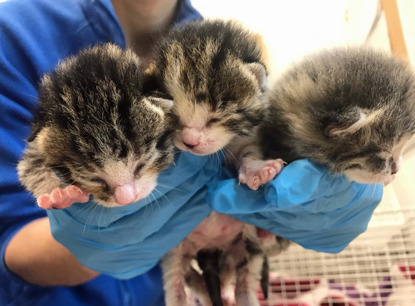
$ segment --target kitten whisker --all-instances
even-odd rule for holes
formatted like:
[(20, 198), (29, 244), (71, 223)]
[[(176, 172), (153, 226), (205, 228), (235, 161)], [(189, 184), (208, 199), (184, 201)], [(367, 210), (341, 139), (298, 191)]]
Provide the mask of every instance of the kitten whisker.
[(185, 190), (172, 186), (164, 184), (162, 184), (158, 183), (157, 186), (158, 186), (171, 189), (172, 190), (177, 190), (182, 192), (186, 192)]
[(161, 197), (160, 198), (164, 199), (166, 202), (167, 204), (169, 201), (169, 200), (167, 196), (161, 192), (156, 188), (154, 188), (153, 191), (155, 191), (159, 193)]
[(150, 194), (150, 196), (152, 196), (154, 200), (153, 200), (149, 206), (151, 206), (151, 207), (153, 210), (153, 212), (157, 210), (155, 209), (160, 209), (160, 206), (156, 198), (153, 193), (154, 189)]
[(68, 216), (68, 220), (65, 224), (70, 220), (74, 219), (78, 219), (75, 217), (81, 216), (81, 214), (84, 214), (89, 210), (94, 207), (95, 204), (93, 203), (88, 203), (90, 202), (86, 203), (85, 204), (77, 213), (72, 215), (73, 216)]
[(94, 215), (95, 210), (97, 210), (100, 205), (95, 204), (94, 206), (95, 206), (91, 211), (84, 225), (82, 233), (82, 236), (84, 236), (86, 228), (86, 227), (88, 224), (92, 219)]
[(143, 210), (143, 216), (144, 220), (147, 220), (149, 215), (148, 212), (148, 207), (150, 202), (149, 195), (143, 199), (144, 201), (144, 205), (141, 209)]
[[(229, 159), (230, 156), (233, 160), (233, 162), (234, 164), (238, 162), (238, 159), (237, 159), (229, 148), (226, 147), (224, 148), (227, 154), (224, 153), (224, 156), (225, 160)], [(227, 161), (230, 162), (232, 161)]]
[(100, 227), (101, 227), (100, 225), (102, 214), (105, 208), (103, 207), (105, 206), (99, 205), (100, 206), (99, 211), (100, 209), (100, 213), (98, 221), (98, 235), (100, 235)]

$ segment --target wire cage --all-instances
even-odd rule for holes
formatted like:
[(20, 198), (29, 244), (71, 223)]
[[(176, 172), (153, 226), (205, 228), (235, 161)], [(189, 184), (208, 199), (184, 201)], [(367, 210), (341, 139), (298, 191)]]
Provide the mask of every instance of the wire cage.
[(376, 211), (369, 225), (367, 232), (361, 235), (339, 254), (327, 254), (306, 250), (297, 245), (292, 245), (288, 251), (270, 259), (271, 275), (269, 300), (264, 300), (259, 292), (261, 306), (415, 306), (415, 210), (398, 206), (393, 209), (389, 208)]

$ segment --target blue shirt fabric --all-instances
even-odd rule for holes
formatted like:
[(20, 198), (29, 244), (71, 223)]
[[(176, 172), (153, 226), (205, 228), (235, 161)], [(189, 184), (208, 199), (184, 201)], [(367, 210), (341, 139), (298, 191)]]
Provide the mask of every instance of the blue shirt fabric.
[[(0, 109), (2, 113), (0, 123), (0, 301), (0, 305), (72, 305), (163, 305), (163, 297), (160, 274), (160, 270), (157, 266), (144, 275), (128, 280), (119, 280), (106, 276), (101, 276), (83, 285), (76, 287), (42, 287), (31, 285), (9, 271), (4, 263), (4, 252), (11, 238), (25, 225), (32, 220), (46, 216), (45, 211), (38, 208), (34, 199), (20, 184), (15, 167), (26, 145), (25, 140), (30, 132), (30, 127), (37, 104), (37, 86), (42, 75), (53, 69), (60, 60), (76, 53), (81, 49), (98, 43), (111, 42), (125, 48), (125, 38), (114, 11), (110, 0), (10, 0), (0, 4)], [(180, 23), (202, 17), (192, 6), (189, 0), (179, 1), (174, 23)]]

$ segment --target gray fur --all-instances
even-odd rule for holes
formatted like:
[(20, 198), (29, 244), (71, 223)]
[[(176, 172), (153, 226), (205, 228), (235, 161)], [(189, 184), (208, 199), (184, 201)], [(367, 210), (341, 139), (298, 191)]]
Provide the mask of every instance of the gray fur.
[[(352, 170), (366, 173), (367, 182), (380, 182), (387, 181), (400, 156), (400, 152), (393, 152), (400, 142), (404, 143), (415, 131), (415, 79), (413, 70), (409, 65), (389, 55), (361, 48), (337, 48), (309, 56), (289, 69), (276, 83), (267, 95), (270, 105), (270, 111), (261, 130), (261, 144), (266, 158), (281, 158), (288, 162), (301, 158), (308, 158), (315, 162), (326, 165), (334, 173), (347, 173)], [(353, 172), (352, 179), (359, 175)]]

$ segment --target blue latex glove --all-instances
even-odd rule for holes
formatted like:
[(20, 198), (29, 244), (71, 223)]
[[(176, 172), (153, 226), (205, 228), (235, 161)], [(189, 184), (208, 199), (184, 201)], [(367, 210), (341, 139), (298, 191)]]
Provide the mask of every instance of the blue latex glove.
[(215, 156), (199, 157), (184, 152), (176, 155), (175, 164), (160, 174), (156, 190), (147, 198), (123, 207), (107, 208), (95, 204), (91, 201), (87, 203), (77, 203), (63, 210), (48, 210), (52, 233), (55, 239), (67, 247), (77, 258), (84, 265), (99, 272), (119, 278), (129, 278), (142, 274), (155, 266), (163, 255), (182, 241), (211, 211), (205, 200), (208, 186), (219, 181), (217, 177), (222, 161)]
[(383, 194), (383, 184), (360, 184), (348, 181), (343, 175), (333, 175), (324, 167), (313, 163), (307, 160), (299, 160), (290, 164), (272, 181), (258, 191), (253, 191), (244, 185), (239, 185), (235, 179), (223, 180), (208, 192), (208, 202), (214, 210), (231, 215), (245, 222), (253, 224), (280, 236), (296, 242), (306, 248), (331, 253), (340, 252), (355, 238), (366, 230), (369, 221)]
[(298, 242), (308, 248), (331, 252), (338, 251), (364, 230), (373, 210), (381, 198), (382, 186), (363, 185), (347, 182), (344, 178), (329, 175), (325, 169), (316, 166), (306, 161), (299, 161), (290, 165), (271, 183), (257, 191), (251, 191), (246, 186), (238, 185), (235, 179), (222, 180), (220, 168), (221, 161), (217, 156), (203, 157), (195, 156), (182, 152), (176, 160), (176, 164), (162, 173), (159, 178), (159, 185), (154, 196), (124, 207), (108, 209), (94, 204), (76, 204), (64, 210), (48, 210), (53, 236), (65, 246), (86, 266), (100, 272), (120, 278), (129, 278), (145, 272), (155, 265), (164, 254), (179, 243), (204, 218), (211, 212), (210, 206), (206, 204), (206, 198), (214, 209), (231, 214), (238, 218)]

